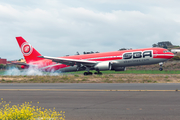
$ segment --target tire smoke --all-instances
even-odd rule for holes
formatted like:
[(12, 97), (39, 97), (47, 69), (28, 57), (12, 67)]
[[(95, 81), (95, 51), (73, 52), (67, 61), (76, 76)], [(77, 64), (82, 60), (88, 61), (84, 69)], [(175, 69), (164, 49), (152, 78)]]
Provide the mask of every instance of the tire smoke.
[(5, 71), (4, 75), (11, 76), (18, 76), (22, 75), (33, 76), (38, 76), (36, 75), (41, 76), (47, 76), (45, 75), (56, 76), (60, 74), (58, 73), (53, 71), (49, 72), (44, 72), (36, 68), (33, 68), (31, 67), (27, 69), (21, 70), (17, 69), (19, 68), (14, 67), (13, 68), (9, 68), (9, 69)]

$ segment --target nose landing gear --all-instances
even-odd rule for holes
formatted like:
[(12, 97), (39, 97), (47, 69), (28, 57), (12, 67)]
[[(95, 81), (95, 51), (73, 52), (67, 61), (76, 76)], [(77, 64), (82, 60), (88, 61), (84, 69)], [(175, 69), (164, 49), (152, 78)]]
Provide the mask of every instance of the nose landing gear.
[(159, 70), (162, 71), (163, 71), (163, 67), (162, 69), (163, 65), (163, 62), (161, 62), (159, 63), (160, 67)]
[(163, 71), (163, 68), (159, 68), (160, 71)]

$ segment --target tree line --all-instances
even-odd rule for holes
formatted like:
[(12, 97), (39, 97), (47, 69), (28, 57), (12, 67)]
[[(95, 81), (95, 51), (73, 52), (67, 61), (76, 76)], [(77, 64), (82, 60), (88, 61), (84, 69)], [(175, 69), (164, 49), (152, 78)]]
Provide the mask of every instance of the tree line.
[(6, 69), (7, 66), (3, 64), (0, 64), (0, 69)]

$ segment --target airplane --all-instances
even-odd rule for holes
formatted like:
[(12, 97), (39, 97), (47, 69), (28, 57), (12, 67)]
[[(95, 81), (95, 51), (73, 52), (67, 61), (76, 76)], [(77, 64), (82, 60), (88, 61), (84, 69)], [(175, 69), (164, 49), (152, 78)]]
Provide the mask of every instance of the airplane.
[(26, 63), (16, 63), (20, 65), (22, 69), (27, 69), (30, 67), (34, 67), (40, 70), (48, 72), (56, 71), (61, 72), (83, 71), (88, 71), (83, 73), (85, 74), (83, 75), (90, 75), (94, 74), (89, 70), (95, 70), (97, 71), (93, 73), (96, 74), (101, 74), (103, 73), (99, 71), (111, 70), (118, 71), (125, 71), (127, 66), (131, 66), (146, 65), (155, 64), (159, 63), (160, 67), (159, 70), (162, 71), (163, 69), (162, 67), (164, 62), (174, 57), (174, 54), (169, 51), (169, 50), (162, 48), (155, 47), (153, 48), (135, 49), (131, 50), (127, 50), (108, 52), (89, 54), (76, 55), (72, 56), (56, 57), (43, 56), (34, 48), (22, 37), (20, 36), (21, 37), (16, 37), (16, 39), (18, 43), (22, 53), (26, 61)]

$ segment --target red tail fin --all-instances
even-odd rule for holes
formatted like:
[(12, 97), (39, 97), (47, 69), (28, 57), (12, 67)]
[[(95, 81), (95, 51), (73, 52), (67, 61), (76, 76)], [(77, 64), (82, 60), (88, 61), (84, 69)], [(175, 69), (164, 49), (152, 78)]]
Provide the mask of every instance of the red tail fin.
[(36, 50), (25, 40), (21, 37), (16, 37), (18, 43), (22, 53), (23, 53), (23, 55), (27, 63), (33, 62), (36, 61), (41, 60), (43, 59), (36, 56), (41, 56), (41, 54)]

